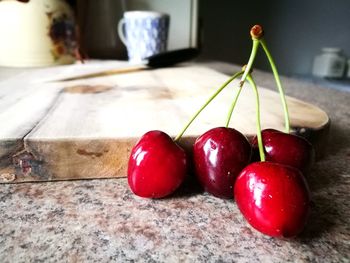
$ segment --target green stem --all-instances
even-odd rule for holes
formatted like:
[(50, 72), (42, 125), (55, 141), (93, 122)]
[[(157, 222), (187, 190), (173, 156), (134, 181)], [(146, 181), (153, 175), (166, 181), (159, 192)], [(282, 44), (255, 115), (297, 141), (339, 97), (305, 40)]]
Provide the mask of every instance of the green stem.
[(277, 69), (271, 54), (268, 48), (264, 39), (260, 39), (259, 41), (262, 46), (265, 53), (268, 59), (278, 88), (283, 107), (285, 120), (285, 129), (286, 133), (289, 133), (290, 131), (290, 122), (288, 108), (286, 101), (284, 90), (281, 83)]
[(233, 101), (229, 110), (226, 123), (226, 128), (228, 127), (232, 116), (232, 114), (238, 100), (238, 98), (241, 92), (243, 86), (239, 86), (239, 88)]
[(256, 84), (253, 79), (250, 73), (247, 76), (247, 79), (252, 87), (254, 91), (256, 99), (256, 121), (257, 133), (258, 145), (259, 149), (260, 159), (262, 162), (265, 161), (265, 156), (264, 149), (263, 145), (261, 132), (260, 117), (260, 106), (258, 90)]
[(252, 67), (258, 50), (259, 44), (259, 40), (257, 39), (251, 39), (253, 40), (253, 44), (250, 56), (248, 62), (246, 66), (243, 74), (240, 81), (240, 86), (242, 87), (248, 74), (250, 73)]
[(244, 72), (237, 72), (232, 76), (216, 91), (207, 101), (192, 117), (189, 122), (185, 125), (179, 134), (178, 134), (174, 140), (175, 142), (179, 140), (185, 132), (187, 129), (196, 118), (204, 109), (224, 88), (231, 82), (243, 73)]

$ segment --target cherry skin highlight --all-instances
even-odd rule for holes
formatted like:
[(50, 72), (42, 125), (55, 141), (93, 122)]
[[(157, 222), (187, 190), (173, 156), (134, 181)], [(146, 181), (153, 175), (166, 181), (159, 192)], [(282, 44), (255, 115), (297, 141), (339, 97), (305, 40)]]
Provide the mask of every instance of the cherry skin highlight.
[(219, 128), (213, 128), (197, 138), (193, 148), (193, 157), (196, 176), (201, 184), (204, 188), (204, 190), (220, 198), (233, 198), (233, 186), (236, 178), (241, 171), (250, 161), (252, 151), (249, 143), (245, 136), (236, 130), (231, 128), (217, 127)]
[(234, 189), (234, 196), (238, 207), (247, 221), (257, 230), (267, 235), (274, 237), (292, 237), (298, 235), (304, 228), (309, 213), (310, 203), (310, 195), (308, 187), (304, 177), (299, 170), (289, 166), (270, 162), (255, 162), (246, 167), (237, 178)]
[(136, 145), (132, 149), (128, 165), (128, 183), (133, 193), (141, 197), (154, 198), (161, 198), (170, 195), (178, 188), (185, 178), (187, 171), (187, 159), (185, 151), (179, 146), (165, 133), (161, 131), (149, 131), (140, 138)]
[[(313, 146), (307, 140), (302, 137), (295, 135), (285, 133), (272, 129), (266, 129), (262, 131), (262, 140), (264, 147), (266, 161), (269, 161), (291, 166), (300, 170), (305, 175), (310, 169), (314, 161), (315, 156)], [(252, 141), (252, 146), (256, 156), (258, 151), (257, 139), (255, 136)]]

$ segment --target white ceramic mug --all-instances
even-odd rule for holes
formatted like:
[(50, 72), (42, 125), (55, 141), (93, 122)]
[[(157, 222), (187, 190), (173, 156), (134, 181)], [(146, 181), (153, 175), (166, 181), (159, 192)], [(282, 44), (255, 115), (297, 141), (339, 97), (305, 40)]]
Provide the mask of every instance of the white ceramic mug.
[(169, 15), (163, 13), (148, 11), (130, 11), (124, 13), (124, 17), (119, 21), (118, 28), (118, 33), (121, 40), (126, 45), (129, 59), (132, 62), (138, 63), (150, 56), (166, 51), (170, 19)]

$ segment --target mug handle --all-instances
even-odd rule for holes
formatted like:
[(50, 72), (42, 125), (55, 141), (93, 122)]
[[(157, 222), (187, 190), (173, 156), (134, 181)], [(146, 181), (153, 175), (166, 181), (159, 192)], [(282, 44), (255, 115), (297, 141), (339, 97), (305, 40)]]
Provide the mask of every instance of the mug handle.
[(118, 34), (120, 38), (120, 39), (123, 43), (126, 47), (127, 45), (127, 41), (126, 37), (124, 33), (124, 28), (125, 20), (123, 17), (118, 23)]

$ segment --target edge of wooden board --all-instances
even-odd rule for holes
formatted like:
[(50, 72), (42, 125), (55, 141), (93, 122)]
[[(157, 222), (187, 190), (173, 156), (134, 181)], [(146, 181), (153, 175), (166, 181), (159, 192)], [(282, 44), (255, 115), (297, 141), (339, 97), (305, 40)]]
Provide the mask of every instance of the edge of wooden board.
[[(126, 177), (128, 159), (132, 148), (138, 139), (136, 138), (121, 140), (113, 139), (102, 139), (97, 139), (78, 140), (34, 141), (27, 141), (20, 146), (16, 145), (13, 149), (12, 155), (7, 158), (2, 158), (0, 162), (0, 183), (38, 182), (83, 179), (91, 179), (114, 178)], [(318, 159), (324, 155), (330, 128), (330, 120), (326, 124), (318, 129), (307, 129), (300, 127), (293, 127), (293, 133), (306, 138), (313, 144)], [(191, 155), (192, 146), (196, 138), (194, 137), (185, 136), (179, 144)], [(246, 135), (250, 139), (254, 136)], [(52, 149), (60, 149), (53, 152)]]

